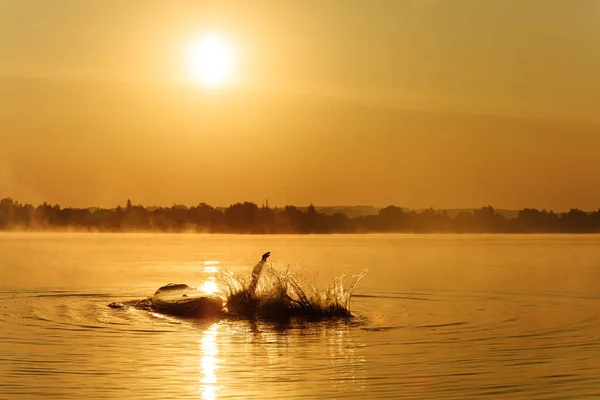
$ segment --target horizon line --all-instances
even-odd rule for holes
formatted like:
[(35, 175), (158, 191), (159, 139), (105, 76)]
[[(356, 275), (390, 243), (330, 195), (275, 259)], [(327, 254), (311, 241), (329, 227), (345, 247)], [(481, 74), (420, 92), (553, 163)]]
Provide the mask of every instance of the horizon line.
[[(581, 209), (577, 207), (570, 207), (566, 210), (562, 210), (543, 207), (524, 207), (518, 208), (496, 207), (488, 203), (486, 205), (466, 207), (435, 207), (431, 206), (425, 207), (407, 207), (394, 204), (390, 204), (382, 206), (364, 204), (330, 205), (317, 205), (313, 203), (306, 205), (296, 205), (292, 204), (278, 205), (269, 204), (269, 201), (261, 203), (252, 201), (240, 201), (232, 202), (228, 205), (212, 205), (203, 201), (192, 204), (174, 203), (170, 205), (160, 205), (154, 204), (132, 203), (132, 206), (141, 206), (145, 208), (169, 208), (175, 206), (183, 206), (189, 208), (195, 207), (201, 204), (205, 204), (216, 209), (222, 208), (223, 209), (230, 207), (236, 204), (252, 203), (256, 205), (260, 208), (282, 209), (286, 207), (305, 208), (312, 206), (318, 209), (329, 208), (371, 208), (379, 210), (389, 207), (395, 207), (404, 210), (413, 211), (417, 212), (426, 210), (445, 211), (470, 211), (490, 207), (497, 211), (503, 211), (514, 212), (529, 209), (559, 213), (564, 213), (573, 210), (580, 210), (588, 213), (595, 212), (600, 210), (600, 204), (597, 209), (589, 210)], [(36, 207), (45, 204), (53, 206), (57, 205), (63, 209), (67, 208), (76, 209), (85, 209), (102, 208), (110, 210), (120, 207), (126, 208), (127, 200), (124, 205), (119, 204), (112, 206), (90, 205), (92, 206), (81, 206), (63, 205), (46, 201), (41, 202), (36, 205), (31, 202), (22, 202), (9, 196), (1, 196), (0, 200), (9, 199), (17, 203)]]

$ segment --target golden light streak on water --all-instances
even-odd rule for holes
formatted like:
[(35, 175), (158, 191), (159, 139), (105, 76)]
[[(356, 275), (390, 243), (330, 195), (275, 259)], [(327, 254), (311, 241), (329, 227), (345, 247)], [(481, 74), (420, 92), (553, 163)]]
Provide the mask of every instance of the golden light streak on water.
[(217, 397), (217, 390), (220, 388), (216, 385), (217, 381), (217, 377), (216, 372), (218, 368), (216, 355), (218, 354), (217, 343), (218, 330), (219, 326), (216, 322), (204, 331), (200, 344), (202, 355), (201, 361), (202, 371), (204, 375), (200, 381), (202, 385), (199, 389), (201, 392), (201, 398), (204, 400), (215, 400)]
[(204, 272), (207, 273), (214, 273), (218, 272), (219, 268), (219, 261), (205, 261), (203, 262), (204, 266)]

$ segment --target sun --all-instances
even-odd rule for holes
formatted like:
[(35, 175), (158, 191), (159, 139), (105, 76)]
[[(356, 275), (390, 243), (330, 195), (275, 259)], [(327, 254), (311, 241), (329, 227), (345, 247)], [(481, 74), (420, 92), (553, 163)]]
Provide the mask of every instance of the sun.
[(233, 49), (225, 40), (214, 34), (210, 34), (196, 40), (189, 47), (187, 54), (187, 65), (191, 79), (195, 82), (208, 87), (217, 87), (226, 85), (231, 83), (235, 60)]

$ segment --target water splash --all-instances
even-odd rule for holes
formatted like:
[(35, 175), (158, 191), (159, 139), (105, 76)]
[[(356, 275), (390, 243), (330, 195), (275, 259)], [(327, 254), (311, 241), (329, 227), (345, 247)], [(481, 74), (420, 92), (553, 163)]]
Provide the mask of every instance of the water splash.
[(227, 300), (225, 306), (228, 314), (241, 317), (251, 317), (256, 316), (270, 318), (287, 318), (297, 316), (320, 318), (337, 316), (350, 317), (350, 299), (357, 284), (365, 275), (367, 271), (349, 276), (345, 274), (335, 278), (325, 290), (321, 290), (314, 284), (309, 285), (307, 289), (303, 288), (298, 278), (291, 272), (289, 268), (285, 271), (278, 271), (270, 267), (265, 269), (258, 282), (255, 292), (251, 290), (251, 283), (230, 271), (222, 270), (219, 279), (225, 290)]
[(352, 275), (346, 273), (334, 279), (325, 289), (319, 289), (315, 283), (303, 285), (300, 279), (293, 274), (288, 267), (285, 271), (279, 271), (271, 267), (265, 267), (258, 280), (243, 278), (228, 270), (220, 270), (216, 282), (221, 290), (218, 294), (208, 296), (200, 290), (184, 284), (170, 284), (159, 288), (153, 296), (148, 299), (119, 302), (108, 304), (113, 308), (137, 309), (181, 316), (200, 318), (209, 316), (213, 317), (283, 319), (298, 317), (317, 319), (337, 317), (352, 317), (350, 310), (350, 301), (354, 290), (359, 281), (366, 275), (367, 271)]

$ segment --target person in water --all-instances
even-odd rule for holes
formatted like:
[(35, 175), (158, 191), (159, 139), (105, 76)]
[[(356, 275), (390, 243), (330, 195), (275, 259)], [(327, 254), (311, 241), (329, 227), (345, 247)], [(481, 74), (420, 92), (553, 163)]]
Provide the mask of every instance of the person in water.
[(253, 268), (252, 275), (252, 280), (249, 286), (248, 291), (253, 295), (255, 293), (260, 275), (264, 265), (270, 255), (270, 252), (267, 252), (262, 255), (261, 261)]
[(252, 270), (252, 278), (247, 290), (240, 291), (235, 297), (230, 297), (229, 301), (225, 304), (222, 298), (216, 295), (208, 296), (202, 296), (188, 295), (198, 293), (192, 288), (185, 284), (170, 284), (162, 287), (157, 290), (151, 299), (151, 307), (156, 311), (167, 314), (182, 316), (193, 316), (197, 317), (206, 316), (217, 315), (222, 313), (224, 306), (228, 305), (231, 311), (244, 313), (255, 305), (255, 296), (260, 276), (264, 266), (271, 252), (267, 252), (262, 255), (261, 259)]
[(225, 299), (222, 295), (204, 295), (196, 289), (185, 284), (169, 284), (158, 289), (151, 298), (144, 300), (137, 300), (122, 302), (114, 302), (108, 305), (113, 308), (119, 308), (130, 307), (183, 317), (204, 318), (220, 318), (229, 316), (253, 318), (258, 317), (282, 319), (298, 316), (315, 318), (344, 317), (353, 317), (348, 308), (348, 304), (353, 288), (362, 277), (364, 273), (357, 276), (350, 284), (348, 289), (341, 288), (341, 280), (333, 281), (337, 285), (333, 294), (326, 294), (334, 297), (324, 300), (309, 298), (293, 278), (268, 280), (264, 294), (257, 295), (258, 283), (265, 264), (270, 256), (270, 252), (265, 252), (252, 271), (251, 280), (247, 287), (235, 277), (231, 278), (234, 287), (229, 286), (230, 292)]

